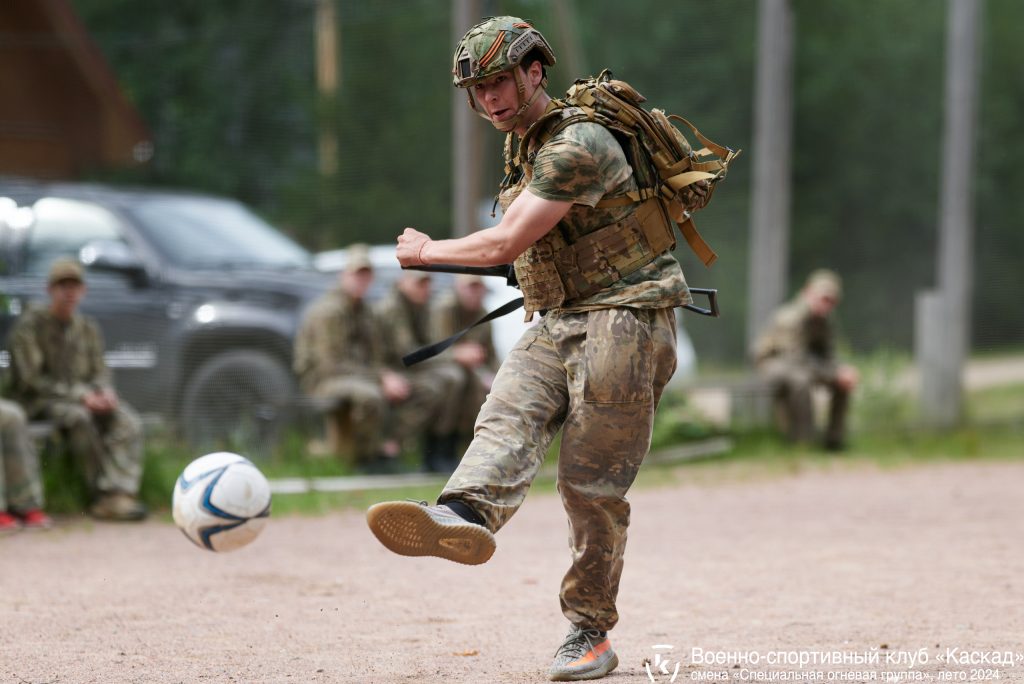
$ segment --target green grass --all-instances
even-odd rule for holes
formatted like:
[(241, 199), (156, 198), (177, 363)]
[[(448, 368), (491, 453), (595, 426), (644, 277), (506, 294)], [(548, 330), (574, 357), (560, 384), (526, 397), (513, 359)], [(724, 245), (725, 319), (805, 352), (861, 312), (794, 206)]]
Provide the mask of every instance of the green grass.
[[(1024, 460), (1024, 385), (1011, 385), (972, 393), (968, 399), (968, 421), (962, 428), (946, 431), (924, 430), (917, 426), (912, 399), (893, 382), (905, 360), (894, 357), (876, 357), (861, 366), (862, 386), (853, 408), (850, 448), (839, 457), (812, 447), (792, 447), (770, 431), (750, 431), (728, 434), (734, 445), (730, 452), (699, 460), (668, 464), (651, 462), (642, 468), (635, 487), (642, 488), (672, 485), (682, 482), (705, 483), (778, 477), (809, 470), (867, 466), (893, 468), (936, 462)], [(437, 485), (354, 492), (315, 492), (275, 496), (274, 514), (317, 515), (340, 509), (363, 509), (375, 502), (388, 499), (434, 500), (443, 483), (440, 478)], [(163, 436), (147, 439), (145, 468), (140, 495), (157, 515), (169, 517), (170, 499), (176, 477), (197, 454)], [(88, 492), (74, 463), (59, 449), (49, 444), (43, 452), (48, 508), (55, 513), (77, 513), (85, 508)], [(662, 401), (652, 440), (652, 452), (722, 434), (701, 422), (681, 394), (671, 394)], [(305, 455), (305, 437), (291, 434), (275, 456), (258, 464), (268, 478), (304, 478), (335, 477), (350, 474), (349, 468), (335, 459), (312, 459)], [(533, 486), (533, 493), (555, 493), (555, 482), (550, 473), (557, 458), (558, 440), (547, 454), (546, 467)], [(415, 469), (415, 455), (405, 455), (408, 469)]]
[(1024, 424), (1024, 385), (1017, 384), (980, 390), (971, 394), (968, 406), (968, 414), (972, 423), (983, 424), (1017, 423), (1019, 425)]

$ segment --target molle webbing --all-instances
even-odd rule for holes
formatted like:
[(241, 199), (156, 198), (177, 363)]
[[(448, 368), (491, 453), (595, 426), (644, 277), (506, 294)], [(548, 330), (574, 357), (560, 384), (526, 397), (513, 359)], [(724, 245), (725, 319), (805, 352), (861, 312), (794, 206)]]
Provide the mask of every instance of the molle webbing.
[(516, 274), (525, 299), (525, 307), (528, 318), (534, 312), (559, 307), (564, 303), (587, 297), (606, 288), (648, 264), (660, 254), (675, 247), (672, 227), (661, 203), (655, 198), (642, 203), (627, 217), (582, 236), (570, 245), (558, 229), (552, 230), (520, 256), (515, 263)]
[[(709, 201), (718, 181), (725, 177), (729, 164), (740, 152), (717, 144), (705, 137), (687, 119), (655, 109), (648, 111), (639, 105), (646, 99), (626, 82), (611, 79), (611, 74), (606, 70), (596, 79), (579, 80), (568, 90), (565, 100), (553, 100), (543, 115), (523, 136), (516, 155), (512, 156), (511, 135), (506, 141), (506, 173), (510, 179), (512, 169), (522, 166), (529, 178), (532, 158), (528, 151), (539, 148), (548, 140), (566, 127), (578, 122), (591, 121), (601, 124), (616, 134), (633, 170), (639, 189), (621, 196), (602, 200), (596, 208), (605, 208), (642, 203), (656, 196), (662, 202), (669, 217), (677, 223), (684, 238), (704, 264), (710, 266), (718, 257), (697, 231), (688, 207), (689, 186), (700, 181), (708, 181), (704, 199), (697, 208), (702, 208)], [(703, 147), (694, 151), (671, 121), (679, 121), (688, 127)]]

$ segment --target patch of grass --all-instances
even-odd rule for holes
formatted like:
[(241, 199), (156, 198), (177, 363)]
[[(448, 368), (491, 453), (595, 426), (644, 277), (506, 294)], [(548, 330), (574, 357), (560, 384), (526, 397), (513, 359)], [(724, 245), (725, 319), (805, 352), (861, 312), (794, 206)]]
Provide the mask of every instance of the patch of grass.
[(692, 406), (683, 392), (665, 392), (655, 417), (650, 450), (655, 451), (681, 443), (710, 438), (722, 432), (706, 422)]
[(995, 423), (1015, 423), (1019, 425), (1024, 424), (1024, 384), (1014, 384), (980, 390), (970, 393), (968, 400), (967, 411), (971, 423), (983, 425)]
[[(964, 427), (947, 431), (922, 430), (915, 426), (913, 397), (894, 379), (906, 370), (907, 358), (881, 355), (861, 365), (863, 393), (854, 406), (854, 422), (849, 449), (840, 456), (812, 447), (793, 447), (769, 430), (732, 433), (733, 448), (727, 453), (680, 463), (648, 463), (642, 468), (635, 485), (640, 488), (676, 485), (680, 482), (703, 483), (770, 478), (817, 469), (869, 466), (891, 468), (930, 462), (1024, 459), (1024, 385), (1011, 385), (972, 393), (967, 400), (970, 419)], [(315, 492), (275, 496), (274, 514), (317, 515), (349, 507), (361, 510), (378, 501), (390, 499), (434, 500), (444, 483), (441, 477), (435, 485), (352, 492)], [(141, 496), (157, 516), (169, 517), (171, 496), (178, 474), (199, 454), (161, 434), (147, 438)], [(42, 452), (48, 508), (55, 513), (78, 513), (88, 505), (88, 492), (78, 467), (59, 445), (48, 443)], [(298, 433), (287, 436), (278, 452), (257, 464), (269, 479), (339, 477), (351, 474), (350, 467), (334, 458), (310, 458), (306, 453), (306, 437)], [(688, 405), (684, 394), (666, 394), (654, 425), (652, 452), (721, 435), (720, 431), (703, 423)], [(550, 494), (556, 491), (553, 474), (559, 443), (556, 438), (531, 492)], [(405, 454), (405, 465), (410, 472), (416, 469), (417, 454)]]
[(906, 353), (890, 350), (881, 350), (870, 355), (858, 358), (854, 363), (860, 375), (860, 380), (853, 396), (850, 419), (850, 428), (858, 433), (899, 430), (911, 424), (914, 418), (915, 406), (907, 378), (908, 373), (912, 366), (912, 359)]

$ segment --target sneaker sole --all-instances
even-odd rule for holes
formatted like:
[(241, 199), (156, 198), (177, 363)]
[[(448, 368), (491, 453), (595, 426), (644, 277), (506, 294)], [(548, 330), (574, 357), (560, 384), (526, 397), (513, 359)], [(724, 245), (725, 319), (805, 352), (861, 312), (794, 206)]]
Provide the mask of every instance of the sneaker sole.
[(549, 673), (549, 680), (554, 681), (583, 681), (601, 678), (607, 675), (615, 669), (619, 665), (617, 655), (613, 653), (611, 657), (597, 668), (585, 671), (570, 672), (566, 671)]
[(367, 522), (374, 535), (387, 548), (397, 554), (408, 556), (433, 556), (468, 565), (482, 564), (492, 556), (496, 547), (493, 535), (484, 527), (471, 523), (447, 525), (436, 522), (421, 504), (410, 502), (383, 502), (370, 507), (367, 512)]

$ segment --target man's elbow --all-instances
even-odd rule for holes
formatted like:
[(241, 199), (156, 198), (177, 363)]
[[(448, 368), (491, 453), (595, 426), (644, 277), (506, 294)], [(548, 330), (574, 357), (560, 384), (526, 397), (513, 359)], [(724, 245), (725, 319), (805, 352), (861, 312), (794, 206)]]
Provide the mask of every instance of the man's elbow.
[(507, 239), (501, 239), (488, 247), (485, 251), (483, 256), (488, 265), (498, 265), (510, 263), (518, 256), (521, 251), (517, 249), (515, 244), (511, 241)]

